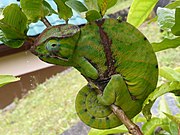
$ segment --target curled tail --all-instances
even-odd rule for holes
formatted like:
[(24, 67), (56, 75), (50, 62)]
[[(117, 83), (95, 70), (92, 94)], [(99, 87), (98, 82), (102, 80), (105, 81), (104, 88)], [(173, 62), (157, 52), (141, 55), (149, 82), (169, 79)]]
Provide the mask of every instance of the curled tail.
[(91, 127), (99, 129), (107, 129), (116, 127), (122, 124), (122, 123), (115, 115), (112, 111), (109, 106), (105, 106), (99, 103), (98, 102), (97, 97), (97, 93), (91, 88), (87, 85), (80, 90), (76, 98), (76, 104), (75, 102), (76, 111), (81, 120), (86, 124)]

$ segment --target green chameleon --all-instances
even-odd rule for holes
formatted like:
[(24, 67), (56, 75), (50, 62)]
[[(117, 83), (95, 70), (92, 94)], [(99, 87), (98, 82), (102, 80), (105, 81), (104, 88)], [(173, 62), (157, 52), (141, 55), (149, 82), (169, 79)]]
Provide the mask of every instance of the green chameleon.
[[(54, 64), (64, 66), (73, 66), (85, 77), (88, 82), (89, 83), (80, 90), (76, 98), (76, 110), (78, 115), (82, 121), (91, 127), (101, 129), (106, 129), (116, 127), (122, 124), (122, 123), (111, 110), (110, 105), (113, 104), (121, 108), (129, 118), (132, 118), (140, 112), (142, 107), (143, 102), (146, 98), (156, 87), (158, 76), (158, 68), (156, 56), (148, 40), (134, 27), (126, 22), (121, 22), (114, 19), (101, 19), (90, 23), (80, 28), (74, 25), (61, 25), (48, 28), (38, 37), (32, 49), (33, 53), (39, 57), (43, 61)], [(101, 91), (103, 93), (97, 93), (97, 91)]]

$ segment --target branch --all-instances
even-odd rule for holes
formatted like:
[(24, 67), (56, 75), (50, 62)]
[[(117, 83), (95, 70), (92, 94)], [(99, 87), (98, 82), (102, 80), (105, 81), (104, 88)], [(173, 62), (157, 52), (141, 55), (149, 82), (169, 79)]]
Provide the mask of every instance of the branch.
[(113, 104), (112, 103), (111, 108), (114, 113), (121, 121), (126, 127), (129, 131), (129, 133), (131, 133), (133, 135), (143, 135), (139, 127), (128, 118), (122, 109)]
[(41, 21), (47, 26), (45, 27), (50, 27), (51, 25), (49, 21), (48, 22), (47, 18), (42, 18)]

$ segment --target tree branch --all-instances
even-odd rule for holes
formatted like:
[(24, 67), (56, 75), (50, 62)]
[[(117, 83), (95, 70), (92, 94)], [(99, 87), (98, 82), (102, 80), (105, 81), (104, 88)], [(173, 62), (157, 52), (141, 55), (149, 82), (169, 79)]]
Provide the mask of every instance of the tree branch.
[(47, 26), (45, 27), (50, 27), (51, 25), (49, 21), (48, 22), (47, 18), (44, 18), (40, 20)]
[(114, 113), (121, 121), (126, 127), (129, 131), (129, 133), (133, 134), (134, 135), (143, 135), (139, 127), (128, 118), (122, 109), (113, 104), (112, 103), (111, 108)]

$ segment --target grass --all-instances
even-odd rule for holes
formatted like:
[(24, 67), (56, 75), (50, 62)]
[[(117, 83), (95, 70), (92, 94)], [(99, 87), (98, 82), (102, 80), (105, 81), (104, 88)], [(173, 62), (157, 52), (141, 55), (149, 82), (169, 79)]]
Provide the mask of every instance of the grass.
[[(79, 72), (74, 69), (71, 69), (65, 72), (60, 73), (48, 80), (44, 83), (39, 85), (36, 89), (32, 91), (24, 98), (18, 101), (15, 109), (11, 112), (7, 112), (0, 115), (0, 134), (3, 135), (54, 135), (59, 134), (66, 130), (72, 125), (78, 121), (78, 118), (75, 111), (74, 105), (76, 93), (87, 83), (83, 77), (81, 76)], [(180, 53), (179, 48), (175, 49), (171, 49), (157, 53), (158, 59), (161, 66), (167, 66), (174, 67), (180, 64), (178, 60)], [(140, 29), (147, 37), (150, 41), (161, 41), (161, 34), (156, 35), (159, 31), (156, 23), (155, 23), (151, 25), (144, 24)]]
[(77, 122), (78, 118), (76, 115), (74, 104), (76, 95), (79, 89), (85, 85), (86, 81), (82, 77), (78, 71), (71, 69), (65, 72), (60, 73), (48, 80), (44, 83), (39, 85), (36, 89), (32, 91), (24, 98), (19, 101), (16, 108), (12, 112), (8, 112), (3, 115), (0, 115), (0, 135), (53, 135), (60, 134), (68, 128), (73, 124)]

